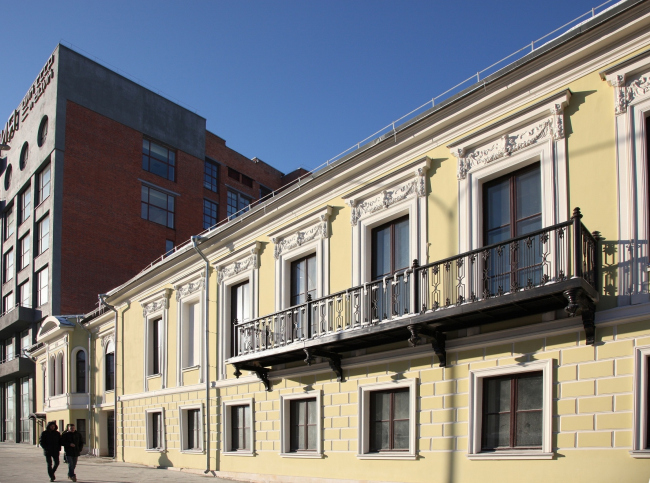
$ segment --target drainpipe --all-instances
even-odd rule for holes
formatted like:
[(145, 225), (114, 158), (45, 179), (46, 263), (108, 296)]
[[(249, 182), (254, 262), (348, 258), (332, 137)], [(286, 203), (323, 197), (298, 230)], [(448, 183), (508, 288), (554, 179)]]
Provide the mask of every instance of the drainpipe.
[(78, 316), (74, 319), (78, 326), (84, 330), (88, 335), (88, 355), (86, 367), (87, 367), (88, 381), (88, 415), (87, 436), (88, 444), (90, 450), (90, 437), (92, 429), (92, 408), (91, 401), (92, 403), (91, 394), (91, 365), (92, 355), (91, 336), (91, 332), (80, 324), (79, 319), (81, 318)]
[[(114, 330), (115, 334), (115, 351), (117, 351), (118, 345), (118, 313), (117, 309), (113, 306), (106, 303), (107, 294), (98, 294), (99, 302), (99, 309), (103, 305), (115, 313), (115, 326)], [(114, 420), (113, 429), (114, 433), (113, 442), (115, 445), (117, 442), (117, 405), (118, 397), (117, 384), (115, 384), (114, 403)], [(124, 361), (122, 360), (121, 368), (123, 372)], [(117, 450), (114, 453), (114, 458), (117, 459)], [(120, 352), (123, 360), (123, 350)], [(122, 451), (124, 451), (124, 444), (122, 444)], [(122, 384), (123, 382), (123, 373), (122, 375)], [(122, 457), (122, 461), (124, 461), (124, 457)]]
[(206, 468), (204, 472), (206, 474), (210, 472), (210, 401), (209, 394), (210, 388), (209, 365), (209, 320), (208, 316), (209, 304), (209, 271), (210, 265), (208, 260), (203, 253), (198, 247), (198, 243), (205, 238), (198, 236), (192, 236), (191, 239), (193, 248), (201, 258), (205, 261), (204, 306), (203, 314), (204, 330), (204, 360), (206, 403)]

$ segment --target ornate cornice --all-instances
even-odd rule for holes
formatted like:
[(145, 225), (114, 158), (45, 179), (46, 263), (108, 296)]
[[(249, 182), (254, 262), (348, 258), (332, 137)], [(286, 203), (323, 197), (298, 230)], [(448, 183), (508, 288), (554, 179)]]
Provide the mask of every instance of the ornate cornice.
[(274, 244), (274, 256), (277, 261), (280, 258), (281, 254), (299, 247), (315, 239), (323, 239), (329, 237), (328, 221), (333, 209), (329, 205), (322, 213), (318, 215), (316, 223), (302, 229), (300, 229), (289, 235), (280, 236), (276, 236), (271, 239)]
[(614, 75), (607, 78), (608, 84), (614, 88), (615, 96), (615, 114), (618, 115), (625, 113), (630, 104), (637, 99), (646, 95), (650, 90), (650, 72), (638, 76), (628, 83), (624, 74)]
[(169, 308), (169, 300), (171, 293), (171, 289), (167, 288), (160, 292), (153, 300), (149, 298), (141, 302), (143, 309), (143, 317), (147, 317), (148, 315), (156, 312), (160, 310), (164, 310)]
[(176, 300), (179, 301), (180, 299), (198, 291), (204, 286), (204, 277), (202, 276), (197, 279), (187, 283), (180, 285), (175, 285), (174, 287), (176, 291)]
[(218, 283), (221, 284), (224, 280), (247, 270), (256, 269), (258, 264), (258, 253), (261, 245), (258, 241), (253, 247), (248, 250), (249, 255), (226, 265), (216, 266), (218, 274)]
[(100, 343), (103, 348), (107, 347), (107, 346), (109, 342), (113, 342), (114, 345), (115, 343), (115, 335), (114, 331), (104, 335), (100, 337)]
[[(382, 191), (374, 197), (359, 203), (354, 199), (347, 200), (351, 207), (351, 224), (356, 225), (359, 220), (364, 216), (377, 212), (412, 196), (424, 196), (425, 192), (425, 179), (424, 175), (419, 175), (418, 177), (392, 189)], [(425, 173), (424, 169), (420, 168), (418, 171)]]

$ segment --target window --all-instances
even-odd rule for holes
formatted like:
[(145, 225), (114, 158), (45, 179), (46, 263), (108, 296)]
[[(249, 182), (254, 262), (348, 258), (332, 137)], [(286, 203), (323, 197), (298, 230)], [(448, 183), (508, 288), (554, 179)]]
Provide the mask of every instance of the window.
[(147, 375), (152, 376), (161, 374), (161, 358), (163, 350), (162, 344), (163, 320), (161, 317), (147, 322), (150, 323), (148, 351), (149, 349), (148, 362), (148, 371)]
[(31, 211), (31, 187), (27, 187), (19, 196), (20, 200), (19, 221), (19, 225), (26, 221), (30, 217)]
[(182, 340), (182, 368), (187, 368), (200, 365), (201, 347), (201, 309), (199, 301), (188, 302), (182, 304), (182, 332), (181, 336)]
[(236, 191), (228, 190), (227, 195), (227, 217), (238, 216), (247, 211), (252, 199)]
[(86, 419), (77, 419), (76, 422), (76, 430), (82, 437), (84, 442), (87, 442), (86, 427)]
[(527, 362), (522, 365), (470, 370), (470, 392), (469, 455), (470, 459), (493, 458), (506, 458), (516, 454), (518, 458), (543, 459), (552, 458), (551, 440), (552, 360)]
[(105, 391), (113, 391), (115, 388), (115, 353), (114, 344), (111, 339), (108, 344), (106, 349), (104, 369), (105, 373)]
[(5, 313), (11, 310), (15, 305), (15, 301), (13, 292), (9, 292), (8, 294), (3, 297), (3, 313)]
[(12, 170), (12, 165), (7, 166), (7, 167), (5, 171), (5, 175), (4, 182), (5, 190), (9, 190), (9, 189), (11, 185), (12, 178), (12, 174), (13, 168)]
[(635, 385), (634, 389), (633, 440), (631, 455), (636, 458), (647, 458), (650, 454), (650, 355), (650, 346), (637, 346), (634, 352), (634, 361)]
[(30, 259), (29, 253), (30, 251), (31, 238), (29, 232), (19, 240), (19, 270), (21, 270), (29, 265)]
[(167, 194), (163, 192), (146, 186), (142, 186), (141, 193), (141, 217), (150, 221), (160, 224), (169, 228), (174, 228), (174, 196)]
[(259, 190), (260, 194), (260, 199), (265, 199), (265, 198), (273, 193), (273, 190), (265, 186), (261, 185)]
[(30, 346), (31, 348), (31, 339), (28, 328), (20, 333), (21, 351), (21, 356), (25, 356), (25, 351), (29, 349)]
[(15, 394), (16, 385), (11, 382), (5, 385), (5, 408), (4, 441), (15, 441), (15, 418), (15, 405), (16, 401)]
[(401, 458), (414, 459), (416, 454), (415, 450), (416, 434), (415, 418), (416, 410), (416, 395), (417, 379), (408, 379), (397, 382), (391, 382), (365, 385), (359, 387), (359, 404), (360, 436), (358, 458)]
[(181, 449), (184, 451), (198, 452), (202, 451), (202, 411), (201, 406), (182, 406), (178, 409), (180, 410), (181, 424)]
[(281, 447), (283, 456), (322, 457), (322, 441), (321, 391), (309, 391), (302, 394), (289, 394), (281, 396)]
[(208, 229), (215, 225), (218, 220), (218, 204), (204, 198), (203, 215), (203, 228)]
[(395, 272), (408, 268), (409, 264), (409, 222), (408, 215), (397, 219), (373, 229), (371, 233), (371, 248), (372, 252), (371, 271), (371, 276), (372, 280), (377, 280), (387, 276), (392, 276)]
[(4, 218), (4, 228), (5, 240), (9, 238), (15, 232), (14, 214), (13, 205), (5, 211)]
[[(246, 281), (230, 287), (230, 313), (232, 328), (232, 334), (238, 335), (237, 325), (250, 320), (250, 285), (249, 281)], [(236, 356), (239, 352), (240, 347), (235, 347), (235, 337), (231, 337), (231, 356)], [(236, 343), (239, 343), (238, 338)]]
[(19, 166), (22, 171), (26, 166), (28, 160), (29, 154), (29, 146), (27, 142), (25, 142), (22, 147), (19, 160)]
[(174, 250), (174, 241), (170, 240), (166, 240), (165, 245), (165, 255), (163, 256), (168, 256), (172, 254)]
[(13, 278), (14, 268), (14, 253), (13, 249), (11, 249), (5, 253), (4, 258), (4, 267), (3, 282), (5, 283), (9, 281)]
[(242, 174), (241, 179), (241, 183), (248, 187), (253, 187), (253, 179), (247, 176)]
[(235, 400), (223, 402), (224, 425), (223, 430), (224, 453), (233, 453), (238, 455), (249, 456), (253, 456), (254, 446), (253, 438), (254, 434), (254, 429), (252, 409), (254, 403), (252, 399)]
[(290, 306), (301, 304), (307, 301), (307, 297), (311, 296), (312, 300), (316, 298), (317, 281), (316, 254), (312, 254), (308, 256), (291, 262), (291, 283)]
[(49, 280), (49, 273), (48, 266), (37, 272), (37, 283), (38, 281), (37, 290), (37, 306), (41, 306), (49, 302), (49, 298), (49, 286), (48, 288)]
[(147, 450), (161, 451), (165, 449), (165, 433), (163, 411), (161, 408), (156, 410), (147, 410)]
[(31, 308), (31, 296), (30, 289), (29, 280), (28, 280), (18, 286), (18, 294), (19, 302), (21, 306)]
[(175, 181), (175, 152), (170, 150), (167, 148), (149, 140), (143, 138), (143, 145), (142, 168), (147, 171), (172, 181)]
[(75, 360), (76, 378), (76, 393), (86, 393), (86, 355), (84, 350), (78, 350), (76, 354)]
[(20, 379), (20, 394), (21, 400), (20, 423), (20, 443), (30, 443), (31, 426), (29, 416), (31, 412), (30, 409), (30, 390), (29, 377), (24, 377)]
[(46, 251), (49, 247), (49, 243), (50, 225), (49, 214), (40, 220), (37, 224), (36, 230), (37, 232), (38, 238), (37, 255), (39, 255)]
[(12, 337), (5, 339), (4, 344), (4, 362), (7, 362), (13, 360), (15, 356), (14, 342)]
[(38, 132), (37, 139), (37, 143), (39, 147), (42, 147), (47, 138), (48, 132), (48, 117), (44, 116), (41, 121)]
[(228, 177), (235, 180), (240, 181), (240, 173), (236, 170), (230, 167), (228, 167)]
[(39, 204), (46, 200), (50, 196), (51, 186), (51, 166), (49, 163), (38, 175), (38, 183), (37, 204)]
[(206, 160), (204, 167), (204, 187), (209, 190), (214, 192), (218, 192), (219, 174), (219, 165), (211, 161)]

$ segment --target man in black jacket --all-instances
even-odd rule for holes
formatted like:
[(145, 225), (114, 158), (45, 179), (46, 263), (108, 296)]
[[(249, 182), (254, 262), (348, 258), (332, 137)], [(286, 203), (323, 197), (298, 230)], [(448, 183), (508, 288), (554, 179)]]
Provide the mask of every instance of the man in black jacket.
[(81, 434), (77, 432), (74, 424), (68, 424), (67, 429), (63, 434), (61, 440), (66, 456), (68, 467), (68, 478), (74, 482), (78, 481), (76, 479), (75, 469), (78, 457), (82, 450), (85, 443)]
[(45, 455), (48, 467), (48, 474), (50, 478), (50, 481), (55, 481), (55, 472), (59, 465), (59, 455), (61, 448), (61, 436), (58, 430), (58, 427), (55, 421), (52, 421), (47, 424), (46, 430), (41, 433), (39, 444), (43, 449), (44, 455)]

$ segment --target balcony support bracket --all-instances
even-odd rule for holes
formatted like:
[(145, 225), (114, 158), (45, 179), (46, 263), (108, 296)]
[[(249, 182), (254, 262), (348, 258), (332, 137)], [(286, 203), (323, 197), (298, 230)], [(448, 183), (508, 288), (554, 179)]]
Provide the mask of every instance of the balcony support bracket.
[(412, 336), (408, 339), (410, 345), (414, 347), (418, 345), (420, 334), (424, 335), (430, 338), (433, 351), (439, 359), (439, 366), (443, 368), (446, 364), (446, 350), (445, 346), (446, 336), (443, 332), (423, 324), (414, 324), (407, 326), (407, 328)]
[(268, 369), (250, 364), (245, 364), (237, 363), (239, 364), (234, 364), (235, 368), (234, 376), (238, 379), (242, 374), (241, 370), (244, 370), (254, 372), (263, 384), (266, 391), (270, 392), (272, 390), (272, 386), (268, 377), (269, 369)]
[(313, 363), (315, 357), (319, 357), (327, 360), (331, 369), (336, 373), (338, 382), (343, 382), (344, 380), (341, 363), (341, 356), (338, 354), (333, 352), (310, 348), (303, 348), (306, 355), (305, 361), (309, 366)]
[(587, 345), (595, 345), (595, 304), (587, 294), (581, 289), (571, 289), (565, 291), (563, 293), (568, 302), (568, 304), (565, 310), (571, 318), (581, 314), (585, 333)]

